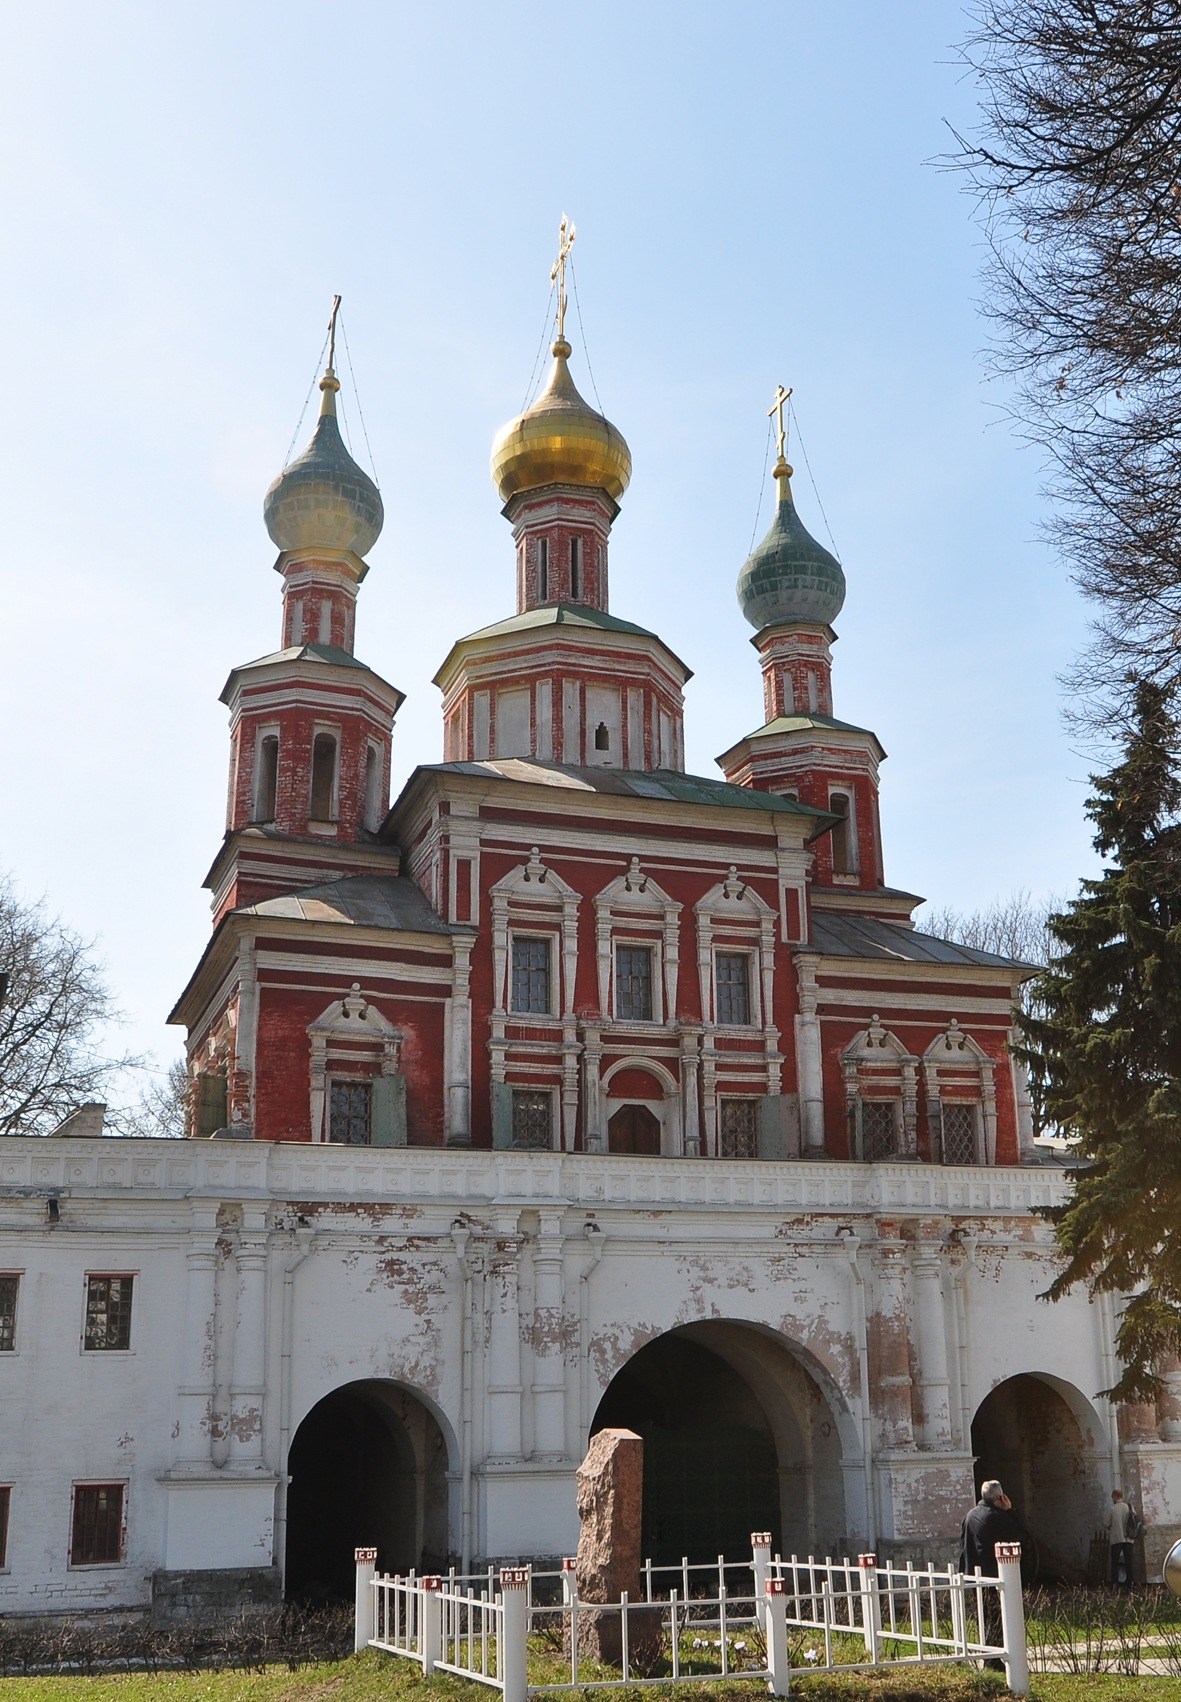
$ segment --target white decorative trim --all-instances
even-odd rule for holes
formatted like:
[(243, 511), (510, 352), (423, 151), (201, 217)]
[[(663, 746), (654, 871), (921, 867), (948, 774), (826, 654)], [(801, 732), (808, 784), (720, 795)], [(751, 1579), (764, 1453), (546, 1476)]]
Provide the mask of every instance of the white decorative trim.
[(361, 993), (359, 983), (353, 982), (348, 996), (329, 1006), (308, 1028), (311, 1051), (310, 1096), (311, 1132), (313, 1143), (327, 1140), (325, 1129), (330, 1053), (334, 1045), (342, 1041), (363, 1041), (380, 1048), (380, 1075), (387, 1076), (399, 1074), (402, 1035)]

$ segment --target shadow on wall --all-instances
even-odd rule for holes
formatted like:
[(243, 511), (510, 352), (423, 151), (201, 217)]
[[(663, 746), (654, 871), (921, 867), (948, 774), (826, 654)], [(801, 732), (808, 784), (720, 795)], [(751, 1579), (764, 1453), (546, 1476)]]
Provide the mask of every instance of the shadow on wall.
[(590, 1434), (608, 1427), (630, 1427), (644, 1438), (643, 1554), (659, 1564), (674, 1564), (684, 1556), (698, 1563), (747, 1555), (752, 1531), (769, 1530), (775, 1547), (787, 1552), (825, 1552), (845, 1528), (841, 1455), (836, 1423), (822, 1391), (780, 1338), (747, 1325), (712, 1320), (679, 1328), (647, 1344), (619, 1371), (603, 1395)]
[(1001, 1481), (1034, 1540), (1037, 1549), (1031, 1565), (1022, 1565), (1027, 1582), (1079, 1582), (1086, 1581), (1091, 1538), (1103, 1519), (1104, 1500), (1103, 1456), (1095, 1444), (1103, 1434), (1089, 1403), (1079, 1391), (1057, 1379), (1024, 1373), (1000, 1383), (981, 1404), (971, 1426), (976, 1492), (987, 1478)]
[(448, 1549), (447, 1449), (438, 1424), (422, 1402), (397, 1384), (372, 1380), (352, 1383), (329, 1394), (310, 1410), (295, 1434), (289, 1451), (285, 1588), (287, 1600), (315, 1607), (353, 1598), (355, 1578), (354, 1548), (376, 1545), (380, 1571), (433, 1570), (445, 1565)]

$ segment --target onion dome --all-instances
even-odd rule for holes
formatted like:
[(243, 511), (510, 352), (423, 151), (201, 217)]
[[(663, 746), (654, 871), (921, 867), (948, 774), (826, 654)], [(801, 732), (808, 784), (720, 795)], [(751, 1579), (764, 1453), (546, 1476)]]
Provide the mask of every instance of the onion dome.
[(843, 606), (846, 592), (845, 576), (837, 559), (810, 535), (798, 517), (790, 487), (791, 468), (781, 456), (773, 472), (779, 486), (776, 514), (764, 539), (749, 556), (739, 576), (736, 590), (742, 613), (757, 631), (776, 624), (832, 624)]
[(320, 382), (322, 405), (315, 433), (306, 448), (271, 484), (264, 500), (264, 519), (271, 538), (281, 551), (319, 549), (365, 556), (379, 537), (384, 521), (383, 501), (375, 484), (352, 459), (341, 438), (336, 416), (335, 397), (340, 385), (330, 364)]
[(502, 428), (492, 445), (491, 474), (503, 502), (520, 493), (557, 483), (604, 489), (613, 500), (619, 500), (631, 479), (631, 454), (621, 433), (603, 416), (590, 407), (579, 394), (566, 366), (572, 348), (561, 334), (552, 346), (554, 365), (544, 390), (527, 410)]

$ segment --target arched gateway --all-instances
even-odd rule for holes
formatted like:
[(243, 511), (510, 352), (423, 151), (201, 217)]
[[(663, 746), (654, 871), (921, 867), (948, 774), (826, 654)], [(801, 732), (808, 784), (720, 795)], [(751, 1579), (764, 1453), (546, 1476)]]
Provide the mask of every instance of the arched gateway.
[(745, 1323), (709, 1320), (678, 1327), (647, 1344), (618, 1371), (599, 1403), (590, 1433), (609, 1427), (629, 1427), (644, 1438), (643, 1552), (657, 1562), (704, 1561), (747, 1553), (751, 1531), (765, 1529), (785, 1552), (824, 1552), (838, 1547), (846, 1526), (837, 1414), (800, 1353), (773, 1331)]
[(354, 1547), (376, 1546), (381, 1570), (432, 1570), (444, 1565), (448, 1550), (447, 1444), (439, 1424), (421, 1400), (394, 1382), (367, 1379), (338, 1388), (314, 1405), (297, 1429), (288, 1455), (285, 1586), (288, 1599), (314, 1603), (352, 1597), (355, 1576)]

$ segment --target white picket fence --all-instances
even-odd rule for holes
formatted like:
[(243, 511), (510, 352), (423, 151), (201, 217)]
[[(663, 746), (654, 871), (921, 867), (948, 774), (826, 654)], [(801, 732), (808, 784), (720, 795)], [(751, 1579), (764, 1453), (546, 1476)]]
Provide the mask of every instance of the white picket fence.
[[(998, 1578), (960, 1574), (952, 1568), (892, 1566), (862, 1554), (856, 1561), (772, 1556), (769, 1536), (757, 1534), (748, 1563), (719, 1562), (719, 1586), (704, 1594), (695, 1575), (714, 1567), (645, 1568), (643, 1597), (604, 1604), (579, 1601), (572, 1559), (562, 1564), (562, 1596), (560, 1604), (535, 1600), (531, 1568), (502, 1568), (497, 1576), (377, 1576), (375, 1549), (357, 1549), (355, 1648), (373, 1647), (420, 1664), (424, 1675), (443, 1670), (502, 1691), (505, 1702), (572, 1690), (745, 1678), (765, 1681), (773, 1696), (789, 1695), (791, 1671), (853, 1670), (926, 1662), (1001, 1660), (1011, 1692), (1024, 1696), (1030, 1688), (1018, 1544), (997, 1544)], [(591, 1614), (601, 1627), (617, 1615), (620, 1658), (610, 1676), (588, 1677), (581, 1627)], [(552, 1627), (561, 1631), (548, 1642), (567, 1651), (569, 1678), (529, 1682), (528, 1635)], [(729, 1571), (744, 1572), (755, 1581), (753, 1593), (729, 1592), (724, 1581)], [(678, 1579), (661, 1594), (659, 1575), (667, 1569)]]

